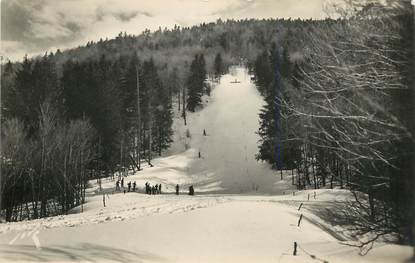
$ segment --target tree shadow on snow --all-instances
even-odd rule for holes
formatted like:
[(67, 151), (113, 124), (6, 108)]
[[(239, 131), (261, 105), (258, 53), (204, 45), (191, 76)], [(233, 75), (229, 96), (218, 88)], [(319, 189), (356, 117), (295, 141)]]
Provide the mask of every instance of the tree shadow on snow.
[[(367, 222), (369, 216), (366, 210), (358, 205), (357, 202), (351, 201), (344, 201), (342, 202), (328, 202), (305, 204), (305, 209), (318, 216), (322, 221), (326, 222), (327, 226), (324, 226), (314, 219), (306, 217), (306, 220), (326, 230), (336, 238), (341, 241), (346, 241), (348, 240), (355, 241), (359, 240), (356, 236), (360, 228), (364, 225), (363, 222)], [(338, 227), (336, 230), (332, 229), (334, 227)], [(361, 221), (363, 225), (359, 225)]]
[(166, 259), (150, 253), (141, 251), (133, 252), (126, 250), (104, 246), (86, 243), (83, 243), (78, 246), (62, 246), (44, 247), (41, 249), (37, 249), (36, 247), (28, 245), (0, 245), (0, 253), (3, 259), (6, 259), (6, 262), (14, 261), (21, 262), (33, 261), (44, 262), (63, 262), (83, 261), (94, 262), (105, 262), (109, 261), (114, 262), (132, 262), (155, 261), (159, 262), (162, 261), (166, 261)]

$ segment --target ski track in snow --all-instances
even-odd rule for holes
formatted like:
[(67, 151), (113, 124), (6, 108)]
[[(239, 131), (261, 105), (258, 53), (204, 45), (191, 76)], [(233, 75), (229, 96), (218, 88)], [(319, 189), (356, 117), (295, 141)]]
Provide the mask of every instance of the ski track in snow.
[(33, 241), (36, 247), (36, 248), (40, 250), (41, 249), (41, 245), (39, 239), (37, 235), (38, 235), (40, 231), (38, 230), (36, 231), (35, 231), (31, 238), (32, 238)]
[[(168, 214), (192, 211), (196, 209), (205, 208), (228, 202), (230, 198), (222, 197), (199, 197), (191, 198), (186, 196), (185, 199), (170, 195), (163, 195), (151, 196), (133, 193), (129, 193), (127, 198), (122, 193), (113, 195), (110, 199), (106, 201), (106, 207), (96, 208), (103, 205), (99, 200), (94, 200), (91, 202), (94, 207), (89, 212), (87, 206), (85, 212), (78, 214), (63, 215), (35, 220), (0, 224), (0, 234), (12, 231), (24, 232), (19, 234), (8, 244), (13, 244), (20, 236), (21, 240), (26, 235), (31, 236), (35, 243), (37, 243), (37, 235), (40, 229), (44, 229), (62, 227), (73, 227), (86, 224), (95, 224), (113, 221), (123, 221), (145, 216), (150, 216), (156, 214)], [(100, 194), (97, 198), (100, 199)]]
[(19, 239), (22, 240), (26, 238), (26, 237), (31, 239), (33, 242), (36, 248), (36, 249), (40, 250), (41, 248), (41, 244), (38, 235), (40, 232), (40, 224), (36, 224), (30, 231), (24, 229), (22, 233), (15, 234), (17, 235), (7, 244), (12, 245)]

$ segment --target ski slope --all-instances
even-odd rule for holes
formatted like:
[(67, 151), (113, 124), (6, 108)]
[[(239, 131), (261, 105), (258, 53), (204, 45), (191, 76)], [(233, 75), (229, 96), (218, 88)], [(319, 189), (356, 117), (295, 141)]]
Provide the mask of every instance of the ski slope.
[[(283, 180), (265, 164), (256, 162), (254, 158), (257, 148), (258, 113), (263, 101), (250, 81), (250, 77), (243, 68), (233, 68), (230, 74), (223, 77), (213, 89), (211, 97), (204, 97), (204, 108), (188, 115), (188, 125), (184, 126), (181, 119), (174, 120), (175, 142), (167, 154), (153, 160), (154, 168), (143, 164), (143, 170), (127, 176), (124, 182), (137, 182), (138, 192), (115, 192), (115, 181), (109, 178), (101, 180), (101, 189), (95, 180), (90, 182), (91, 186), (87, 191), (87, 202), (84, 206), (75, 208), (70, 214), (23, 222), (0, 224), (0, 262), (179, 262), (183, 263), (234, 262), (276, 262), (311, 263), (315, 262), (362, 263), (368, 262), (391, 263), (407, 262), (412, 256), (412, 247), (381, 243), (376, 243), (373, 249), (364, 257), (359, 255), (359, 249), (343, 244), (352, 240), (342, 229), (322, 219), (321, 214), (325, 209), (342, 205), (353, 197), (347, 190), (307, 190), (298, 192), (292, 189), (290, 173), (283, 173)], [(163, 195), (144, 195), (144, 182), (163, 184)], [(186, 195), (188, 185), (195, 185), (196, 196)], [(173, 195), (175, 184), (180, 184), (180, 196)], [(297, 256), (293, 256), (293, 243), (298, 242)], [(298, 221), (302, 213), (303, 219), (298, 227)], [(203, 129), (208, 133), (203, 137)], [(236, 79), (241, 83), (232, 83)], [(200, 150), (201, 158), (197, 157)]]
[[(244, 68), (236, 67), (231, 69), (229, 74), (222, 77), (219, 84), (214, 87), (210, 97), (205, 96), (203, 100), (209, 102), (203, 109), (188, 116), (188, 126), (176, 126), (179, 136), (173, 148), (180, 149), (180, 145), (188, 145), (189, 149), (187, 154), (194, 158), (188, 166), (188, 172), (194, 176), (210, 178), (211, 182), (215, 182), (228, 193), (237, 193), (253, 191), (257, 190), (264, 193), (280, 193), (287, 184), (278, 184), (279, 178), (274, 170), (272, 171), (267, 163), (258, 163), (255, 159), (255, 155), (258, 151), (258, 143), (259, 137), (256, 133), (259, 126), (258, 114), (264, 103), (262, 98), (251, 81), (247, 72)], [(207, 132), (207, 136), (203, 136), (203, 130)], [(199, 150), (202, 158), (197, 158)], [(186, 137), (187, 130), (191, 138)], [(233, 83), (236, 79), (239, 83)]]
[[(241, 67), (233, 67), (228, 75), (223, 76), (218, 84), (213, 84), (211, 96), (203, 96), (204, 107), (193, 113), (187, 113), (187, 126), (180, 117), (180, 113), (176, 112), (176, 118), (173, 125), (174, 132), (174, 143), (164, 157), (153, 160), (154, 167), (150, 168), (144, 164), (144, 171), (128, 177), (127, 181), (136, 181), (141, 188), (148, 181), (154, 183), (160, 183), (165, 186), (164, 191), (173, 192), (174, 186), (178, 183), (183, 189), (187, 189), (189, 185), (194, 185), (196, 192), (237, 194), (244, 193), (255, 193), (280, 194), (293, 188), (290, 183), (291, 179), (290, 171), (280, 179), (280, 174), (271, 170), (269, 164), (255, 161), (255, 155), (258, 151), (258, 143), (259, 137), (256, 133), (259, 127), (259, 111), (265, 103), (252, 82), (246, 69)], [(204, 129), (207, 136), (202, 135)], [(237, 79), (239, 83), (233, 83)]]

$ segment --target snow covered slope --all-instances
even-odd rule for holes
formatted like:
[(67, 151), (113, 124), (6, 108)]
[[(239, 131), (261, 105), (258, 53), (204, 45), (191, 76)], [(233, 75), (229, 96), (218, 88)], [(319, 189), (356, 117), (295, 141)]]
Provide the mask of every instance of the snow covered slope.
[[(176, 183), (186, 188), (191, 184), (195, 185), (196, 192), (246, 193), (254, 192), (280, 194), (293, 187), (290, 185), (291, 177), (287, 175), (282, 182), (276, 171), (272, 171), (267, 163), (260, 163), (255, 160), (255, 155), (258, 150), (258, 143), (259, 137), (256, 133), (259, 126), (259, 119), (258, 114), (264, 103), (262, 98), (253, 84), (246, 69), (241, 67), (233, 67), (228, 75), (223, 76), (218, 84), (213, 85), (213, 89), (210, 97), (203, 96), (204, 107), (195, 113), (188, 113), (186, 126), (181, 118), (177, 117), (174, 122), (175, 138), (173, 145), (164, 158), (158, 158), (153, 161), (154, 167), (150, 168), (145, 166), (143, 171), (127, 178), (128, 181), (136, 181), (141, 188), (147, 180), (152, 183), (161, 183), (166, 186), (165, 190), (172, 191)], [(207, 136), (202, 135), (204, 129)], [(239, 83), (233, 83), (237, 79)]]
[[(175, 125), (177, 139), (168, 155), (153, 160), (154, 168), (144, 165), (144, 169), (125, 178), (125, 183), (137, 181), (138, 192), (115, 192), (115, 181), (109, 178), (102, 181), (102, 192), (95, 181), (91, 181), (92, 187), (87, 190), (88, 196), (82, 212), (80, 206), (73, 210), (71, 214), (24, 222), (0, 224), (0, 262), (179, 262), (183, 263), (206, 262), (250, 262), (311, 263), (315, 262), (362, 263), (404, 263), (412, 256), (412, 247), (379, 243), (363, 258), (357, 249), (341, 243), (349, 240), (339, 228), (333, 228), (330, 223), (321, 219), (321, 212), (333, 205), (340, 205), (352, 197), (347, 190), (317, 190), (314, 200), (314, 189), (292, 193), (289, 173), (284, 175), (284, 181), (265, 164), (257, 163), (254, 158), (257, 148), (258, 112), (263, 102), (243, 68), (235, 68), (231, 74), (224, 76), (213, 90), (209, 101), (203, 109), (188, 116), (188, 126), (183, 126), (181, 119), (176, 120)], [(146, 181), (163, 185), (163, 195), (143, 195), (143, 186)], [(196, 196), (187, 196), (187, 186), (195, 184)], [(181, 185), (181, 194), (177, 196), (172, 194), (175, 184)], [(292, 256), (294, 242), (298, 243), (298, 256)], [(298, 219), (302, 213), (304, 218), (298, 227)], [(185, 136), (188, 128), (191, 138)], [(237, 78), (241, 83), (232, 83)], [(203, 129), (208, 133), (203, 137)], [(281, 194), (272, 196), (271, 192)], [(199, 149), (202, 158), (198, 158)], [(105, 208), (102, 202), (105, 196)]]
[[(309, 191), (299, 192), (294, 195), (267, 196), (207, 195), (198, 196), (178, 195), (163, 195), (147, 196), (139, 193), (111, 194), (104, 208), (99, 195), (91, 199), (82, 213), (26, 222), (7, 224), (0, 226), (0, 262), (180, 262), (184, 263), (203, 262), (291, 262), (310, 263), (322, 261), (344, 263), (393, 263), (404, 262), (411, 257), (413, 248), (382, 243), (376, 244), (373, 250), (363, 257), (358, 254), (358, 249), (341, 244), (341, 241), (319, 226), (325, 224), (318, 217), (309, 213), (306, 207), (317, 204), (324, 205), (340, 196), (340, 200), (347, 199), (347, 192), (339, 190), (318, 190), (315, 200), (307, 201)], [(299, 243), (297, 255), (293, 257), (294, 242)], [(296, 202), (305, 202), (302, 210), (298, 211)], [(297, 223), (301, 213), (305, 216), (298, 228)]]
[[(259, 192), (274, 192), (279, 189), (273, 187), (277, 179), (275, 171), (271, 171), (268, 164), (258, 163), (255, 159), (255, 155), (258, 151), (258, 143), (259, 137), (256, 133), (259, 126), (259, 120), (258, 113), (264, 102), (257, 90), (251, 82), (250, 77), (244, 68), (231, 68), (230, 74), (221, 78), (220, 82), (213, 90), (210, 98), (205, 97), (205, 100), (209, 100), (209, 104), (200, 111), (189, 115), (187, 128), (191, 136), (187, 143), (191, 148), (190, 152), (196, 158), (190, 163), (189, 172), (194, 175), (214, 177), (227, 192), (239, 193), (253, 190), (255, 184), (259, 185)], [(204, 128), (208, 136), (203, 136)], [(236, 79), (241, 83), (232, 83)], [(198, 156), (199, 150), (201, 154), (200, 160)]]

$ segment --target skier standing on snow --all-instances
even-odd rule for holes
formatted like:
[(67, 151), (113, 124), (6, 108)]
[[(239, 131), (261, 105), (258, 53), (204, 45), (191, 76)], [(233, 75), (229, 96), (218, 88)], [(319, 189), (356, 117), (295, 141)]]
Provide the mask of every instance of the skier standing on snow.
[(163, 193), (162, 192), (161, 190), (162, 188), (161, 184), (159, 184), (159, 194)]
[(136, 181), (134, 181), (133, 186), (133, 192), (135, 192), (136, 186)]
[(192, 184), (189, 188), (189, 195), (194, 195), (194, 189)]
[(206, 136), (206, 132), (204, 128), (203, 131), (203, 136)]
[(119, 184), (119, 180), (117, 180), (116, 183), (116, 191), (119, 191), (120, 189)]
[(122, 178), (121, 181), (121, 187), (124, 188), (124, 178)]
[(130, 192), (131, 188), (131, 182), (130, 182), (127, 184), (128, 188), (128, 192)]
[(156, 184), (155, 187), (155, 194), (158, 194), (158, 184)]
[(179, 195), (179, 185), (177, 183), (176, 188), (176, 195)]

